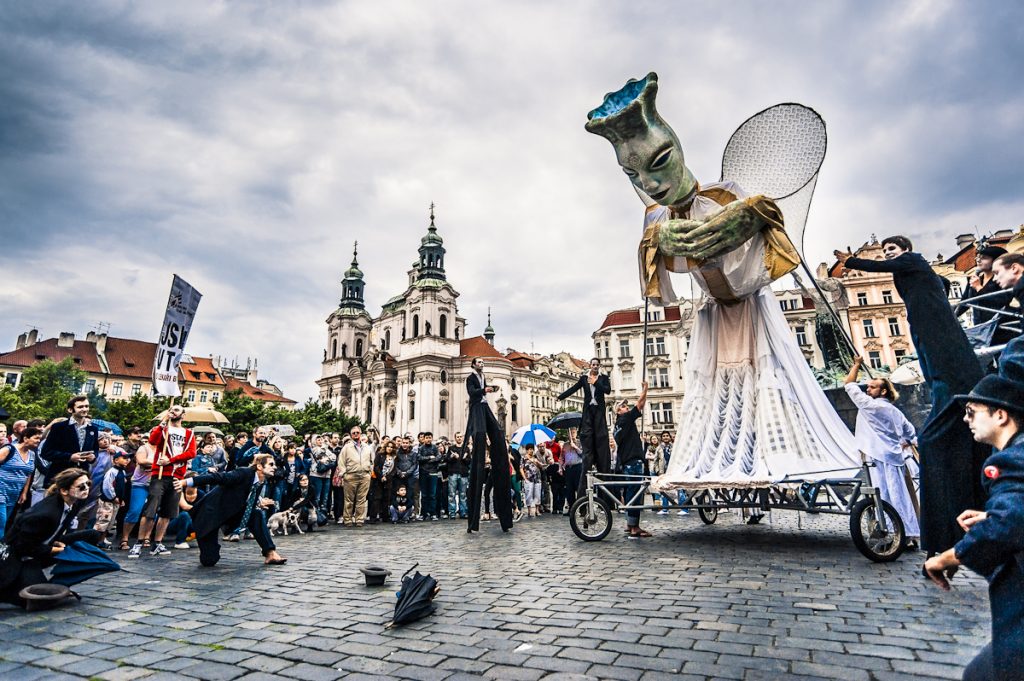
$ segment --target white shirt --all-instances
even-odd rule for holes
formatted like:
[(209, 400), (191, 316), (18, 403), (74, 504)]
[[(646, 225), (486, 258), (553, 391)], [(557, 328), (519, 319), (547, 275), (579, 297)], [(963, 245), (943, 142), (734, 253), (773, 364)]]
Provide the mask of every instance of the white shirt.
[[(67, 517), (72, 511), (72, 505), (65, 504), (61, 517), (56, 530), (44, 543), (49, 544), (54, 541), (61, 529)], [(69, 523), (67, 530), (70, 531), (77, 528), (77, 517)]]
[(900, 410), (887, 399), (870, 397), (855, 383), (845, 384), (845, 390), (858, 409), (855, 434), (857, 448), (872, 459), (891, 465), (902, 466), (904, 462), (903, 443), (916, 443), (916, 431)]

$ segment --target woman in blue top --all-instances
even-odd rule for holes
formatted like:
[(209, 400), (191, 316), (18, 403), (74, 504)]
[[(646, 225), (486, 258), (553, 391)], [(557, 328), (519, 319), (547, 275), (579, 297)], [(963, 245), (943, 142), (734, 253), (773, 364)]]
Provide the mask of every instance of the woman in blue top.
[(16, 444), (8, 444), (0, 449), (0, 540), (3, 539), (5, 527), (16, 506), (25, 500), (28, 488), (28, 482), (34, 470), (35, 460), (35, 453), (42, 439), (42, 429), (35, 427), (26, 427)]

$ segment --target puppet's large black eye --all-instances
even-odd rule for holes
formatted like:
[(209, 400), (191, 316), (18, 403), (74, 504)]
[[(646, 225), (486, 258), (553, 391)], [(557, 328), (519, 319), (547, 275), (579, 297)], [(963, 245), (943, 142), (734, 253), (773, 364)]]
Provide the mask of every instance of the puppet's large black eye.
[(671, 156), (672, 151), (671, 147), (660, 154), (658, 156), (652, 164), (650, 169), (657, 169), (665, 165), (669, 160)]

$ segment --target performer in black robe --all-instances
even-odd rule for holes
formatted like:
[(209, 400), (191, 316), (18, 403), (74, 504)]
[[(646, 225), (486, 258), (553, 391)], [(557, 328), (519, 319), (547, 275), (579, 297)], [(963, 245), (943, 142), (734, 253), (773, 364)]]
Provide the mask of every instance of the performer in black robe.
[(968, 393), (983, 376), (983, 370), (945, 295), (941, 280), (919, 253), (911, 252), (912, 244), (906, 237), (894, 236), (881, 241), (886, 260), (879, 261), (852, 257), (849, 253), (836, 252), (837, 257), (847, 269), (892, 273), (895, 287), (906, 305), (911, 337), (917, 351), (923, 375), (931, 391), (932, 409), (918, 439), (921, 472), (922, 548), (930, 554), (942, 552), (956, 544), (963, 534), (956, 521), (957, 516), (966, 509), (982, 507), (985, 498), (981, 483), (982, 464), (990, 453), (990, 447), (976, 442), (963, 419), (963, 409), (952, 400), (955, 395)]
[(578, 494), (582, 494), (586, 487), (586, 472), (596, 466), (597, 472), (607, 474), (611, 472), (611, 455), (609, 443), (609, 434), (606, 416), (605, 396), (611, 392), (610, 381), (607, 375), (599, 374), (600, 362), (596, 357), (590, 361), (590, 371), (582, 375), (575, 384), (558, 396), (558, 400), (563, 400), (582, 389), (584, 393), (584, 402), (579, 437), (582, 449), (583, 473), (580, 477)]
[(466, 439), (472, 441), (472, 457), (467, 505), (469, 510), (467, 532), (479, 531), (479, 526), (483, 486), (485, 479), (485, 455), (489, 450), (491, 465), (491, 480), (493, 487), (494, 508), (503, 531), (507, 532), (513, 525), (509, 463), (504, 431), (493, 414), (485, 396), (498, 388), (487, 385), (483, 374), (483, 362), (481, 358), (475, 358), (472, 363), (473, 370), (467, 378), (466, 385), (469, 398), (469, 412)]

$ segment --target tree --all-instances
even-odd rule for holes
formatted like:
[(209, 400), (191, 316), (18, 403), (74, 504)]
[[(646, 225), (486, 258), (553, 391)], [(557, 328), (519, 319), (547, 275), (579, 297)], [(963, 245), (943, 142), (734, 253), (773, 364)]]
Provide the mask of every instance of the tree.
[(156, 423), (155, 419), (157, 415), (168, 408), (170, 399), (165, 397), (154, 398), (143, 394), (136, 394), (125, 400), (110, 401), (104, 414), (104, 418), (117, 424), (125, 430), (135, 427), (139, 427), (146, 431), (150, 430)]
[(309, 399), (303, 406), (294, 411), (284, 413), (289, 415), (289, 421), (298, 434), (333, 432), (345, 433), (355, 425), (363, 425), (358, 417), (348, 415), (341, 411), (334, 408), (326, 401), (316, 401)]
[(88, 377), (86, 373), (74, 365), (73, 360), (69, 357), (58, 363), (51, 360), (43, 360), (25, 369), (23, 373), (18, 387), (13, 393), (7, 388), (1, 394), (5, 402), (4, 405), (14, 419), (27, 419), (40, 418), (48, 421), (57, 417), (67, 415), (66, 406), (69, 399), (80, 392)]

